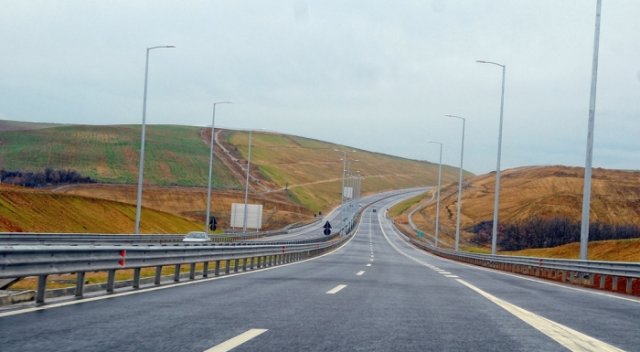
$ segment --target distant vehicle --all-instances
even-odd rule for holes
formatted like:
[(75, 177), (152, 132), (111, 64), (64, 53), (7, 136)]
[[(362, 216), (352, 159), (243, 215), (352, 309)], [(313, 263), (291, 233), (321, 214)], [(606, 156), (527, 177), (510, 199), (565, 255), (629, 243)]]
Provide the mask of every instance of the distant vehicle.
[(372, 212), (375, 213), (376, 213), (376, 208), (373, 208)]
[(183, 242), (207, 242), (211, 241), (210, 237), (204, 232), (194, 231), (189, 233), (183, 238)]

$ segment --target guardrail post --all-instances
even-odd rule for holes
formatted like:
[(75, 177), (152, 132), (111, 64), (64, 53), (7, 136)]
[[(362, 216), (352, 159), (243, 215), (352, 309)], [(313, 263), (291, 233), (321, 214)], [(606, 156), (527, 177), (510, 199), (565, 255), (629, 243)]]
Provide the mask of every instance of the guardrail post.
[(225, 261), (225, 273), (227, 276), (230, 272), (230, 261), (231, 260), (227, 259)]
[(257, 258), (257, 266), (258, 270), (260, 268), (262, 268), (262, 258), (263, 257), (259, 256)]
[(134, 270), (133, 283), (133, 287), (134, 289), (138, 289), (140, 286), (140, 280), (141, 268), (135, 268)]
[(75, 297), (82, 297), (84, 293), (85, 272), (77, 272), (76, 275), (77, 275), (76, 280), (76, 286)]
[(209, 262), (205, 261), (203, 264), (203, 278), (207, 278), (208, 276), (208, 268)]
[(253, 270), (254, 268), (254, 257), (251, 257), (250, 260), (250, 269)]
[(107, 293), (114, 293), (115, 285), (115, 276), (116, 270), (114, 269), (112, 269), (108, 271), (107, 288)]
[(627, 277), (626, 280), (626, 288), (625, 292), (628, 294), (632, 294), (633, 292), (633, 281), (634, 279), (630, 277)]
[(612, 291), (614, 291), (614, 292), (618, 290), (618, 276), (613, 276), (612, 279)]
[(155, 286), (156, 285), (160, 285), (161, 283), (162, 266), (156, 266), (154, 281)]
[(195, 278), (195, 273), (196, 263), (190, 263), (190, 271), (189, 278), (190, 280), (194, 280)]
[(243, 261), (242, 270), (244, 273), (247, 269), (247, 259), (249, 258), (243, 258), (242, 261)]
[(175, 264), (174, 269), (174, 282), (178, 282), (180, 281), (180, 277), (181, 271), (180, 272), (181, 264)]
[(45, 299), (46, 287), (46, 286), (48, 275), (41, 275), (39, 276), (38, 277), (38, 284), (36, 294), (36, 303), (39, 304), (44, 304)]
[(273, 263), (272, 258), (273, 258), (270, 254), (268, 257), (268, 265), (269, 267), (273, 266)]
[(216, 260), (215, 263), (215, 270), (214, 274), (215, 276), (219, 276), (220, 260)]
[(239, 261), (240, 260), (236, 258), (235, 260), (234, 258), (234, 273), (237, 273), (238, 271)]

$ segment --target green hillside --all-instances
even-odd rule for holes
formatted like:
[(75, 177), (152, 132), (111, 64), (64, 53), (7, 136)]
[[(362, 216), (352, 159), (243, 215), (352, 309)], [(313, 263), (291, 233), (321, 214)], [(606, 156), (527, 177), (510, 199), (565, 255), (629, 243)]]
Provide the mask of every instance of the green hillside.
[[(362, 188), (363, 193), (381, 192), (379, 191), (437, 184), (438, 165), (434, 164), (351, 148), (326, 142), (295, 136), (263, 132), (253, 133), (252, 167), (256, 167), (264, 178), (283, 188), (286, 187), (291, 197), (301, 204), (314, 211), (326, 209), (330, 205), (340, 203), (340, 190), (342, 181), (343, 155), (342, 150), (347, 151), (348, 168), (354, 173), (358, 170), (363, 177)], [(233, 132), (228, 134), (226, 140), (237, 148), (242, 157), (246, 159), (248, 152), (248, 132)], [(457, 176), (457, 169), (449, 166), (443, 166), (443, 184), (454, 182)]]
[[(253, 142), (251, 193), (288, 198), (314, 212), (323, 211), (340, 203), (343, 164), (341, 151), (346, 151), (351, 171), (363, 177), (362, 188), (364, 194), (394, 189), (430, 185), (435, 185), (437, 178), (437, 164), (413, 160), (361, 150), (307, 138), (267, 132), (255, 132)], [(20, 123), (0, 120), (0, 168), (7, 170), (41, 171), (48, 167), (56, 169), (72, 169), (101, 183), (122, 184), (133, 184), (137, 183), (140, 139), (140, 125), (52, 125)], [(169, 125), (147, 125), (144, 183), (165, 186), (205, 187), (208, 173), (209, 147), (209, 130), (200, 127)], [(248, 132), (223, 130), (219, 139), (228, 153), (216, 146), (218, 158), (214, 161), (214, 188), (242, 190), (247, 153)], [(443, 170), (443, 184), (455, 182), (457, 174), (457, 168), (445, 166)]]
[[(73, 169), (100, 182), (109, 183), (137, 183), (140, 141), (140, 126), (103, 126), (67, 125), (46, 128), (19, 130), (4, 130), (0, 125), (0, 167), (9, 170), (41, 170), (47, 167), (62, 169)], [(208, 169), (209, 149), (201, 137), (201, 127), (164, 125), (147, 126), (147, 141), (145, 153), (145, 182), (158, 185), (206, 186)], [(217, 157), (214, 161), (215, 176), (213, 183), (216, 188), (239, 188), (240, 185)]]

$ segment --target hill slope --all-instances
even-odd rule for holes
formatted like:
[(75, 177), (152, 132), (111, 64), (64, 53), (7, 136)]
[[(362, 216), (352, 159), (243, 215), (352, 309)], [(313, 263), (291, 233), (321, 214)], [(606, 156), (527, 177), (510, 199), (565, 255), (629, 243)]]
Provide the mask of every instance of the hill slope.
[[(0, 231), (17, 232), (67, 232), (72, 233), (85, 231), (92, 233), (130, 233), (134, 232), (135, 205), (94, 198), (71, 195), (55, 194), (46, 191), (34, 190), (27, 190), (17, 187), (1, 185), (0, 210)], [(143, 212), (144, 216), (141, 226), (141, 232), (148, 233), (184, 233), (191, 230), (200, 229), (202, 225), (191, 220), (164, 212), (145, 208)]]
[[(6, 170), (42, 170), (47, 167), (58, 169), (73, 169), (100, 182), (111, 183), (137, 183), (140, 142), (140, 126), (100, 126), (68, 125), (45, 128), (4, 131), (0, 120), (0, 164)], [(186, 126), (151, 125), (147, 127), (145, 154), (145, 182), (158, 185), (206, 186), (209, 158), (209, 146), (202, 141), (201, 128)], [(216, 188), (240, 188), (240, 185), (216, 157), (213, 164), (216, 171), (213, 183)]]
[[(347, 169), (364, 177), (362, 184), (364, 194), (387, 190), (436, 184), (438, 164), (434, 164), (351, 148), (321, 141), (300, 137), (273, 133), (261, 132), (253, 134), (252, 167), (256, 168), (259, 177), (275, 185), (275, 189), (286, 190), (294, 200), (314, 211), (326, 209), (330, 205), (339, 203), (343, 164), (342, 157), (345, 150), (348, 162)], [(225, 140), (236, 149), (236, 154), (239, 158), (246, 159), (248, 155), (248, 132), (231, 132), (226, 134)], [(457, 178), (457, 168), (443, 165), (443, 183), (451, 182)]]
[[(583, 175), (583, 168), (553, 166), (551, 167), (524, 167), (503, 171), (501, 182), (500, 224), (511, 224), (533, 218), (549, 219), (554, 218), (566, 218), (578, 222), (581, 216)], [(591, 221), (614, 225), (626, 224), (640, 226), (640, 171), (631, 171), (594, 169), (592, 186)], [(471, 227), (484, 221), (492, 221), (495, 183), (495, 175), (491, 173), (466, 179), (462, 199), (461, 234), (462, 240), (468, 242), (472, 235), (469, 231)], [(451, 184), (442, 190), (440, 219), (445, 243), (452, 244), (452, 235), (455, 231), (455, 221), (457, 202), (457, 184)], [(431, 204), (414, 214), (414, 222), (420, 227), (432, 232), (435, 214), (435, 204)]]
[[(91, 126), (35, 124), (0, 121), (0, 167), (8, 170), (37, 171), (49, 167), (57, 169), (73, 169), (102, 183), (93, 184), (57, 186), (35, 191), (15, 188), (10, 193), (0, 192), (0, 205), (13, 204), (14, 212), (3, 209), (0, 231), (103, 232), (131, 232), (132, 221), (99, 209), (103, 207), (126, 209), (136, 203), (135, 184), (137, 180), (140, 126)], [(346, 150), (351, 171), (359, 170), (363, 178), (363, 193), (436, 184), (437, 165), (429, 163), (359, 150), (316, 140), (274, 133), (255, 132), (253, 142), (249, 203), (264, 204), (264, 225), (269, 229), (300, 221), (310, 221), (318, 211), (324, 211), (340, 203), (340, 189), (342, 181), (343, 154), (333, 149)], [(206, 185), (208, 170), (210, 129), (190, 126), (151, 126), (147, 130), (142, 221), (144, 232), (176, 232), (177, 228), (167, 223), (163, 228), (145, 228), (144, 223), (150, 220), (160, 225), (146, 209), (151, 209), (178, 217), (190, 225), (179, 229), (201, 229), (206, 207)], [(214, 193), (212, 201), (212, 212), (218, 218), (220, 227), (228, 227), (230, 203), (243, 201), (244, 175), (248, 153), (246, 132), (217, 130), (213, 176)], [(58, 223), (55, 213), (41, 210), (63, 208), (64, 202), (72, 202), (68, 209), (82, 208), (82, 203), (87, 203), (87, 208), (76, 212), (83, 217), (72, 226), (70, 218)], [(446, 166), (442, 169), (444, 182), (456, 180), (457, 169)], [(119, 224), (104, 231), (102, 226), (113, 216)], [(96, 220), (86, 223), (84, 218)], [(37, 218), (36, 213), (47, 218)], [(26, 217), (20, 214), (33, 214)]]

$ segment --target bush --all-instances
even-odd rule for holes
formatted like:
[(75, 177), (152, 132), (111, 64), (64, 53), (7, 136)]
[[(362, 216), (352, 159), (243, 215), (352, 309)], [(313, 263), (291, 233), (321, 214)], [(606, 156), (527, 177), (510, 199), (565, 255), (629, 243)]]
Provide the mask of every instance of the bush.
[(53, 185), (81, 183), (95, 183), (97, 182), (89, 177), (83, 176), (75, 170), (57, 170), (50, 168), (46, 168), (43, 172), (19, 171), (14, 171), (0, 170), (0, 182), (34, 188)]

